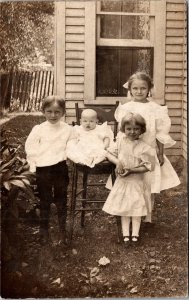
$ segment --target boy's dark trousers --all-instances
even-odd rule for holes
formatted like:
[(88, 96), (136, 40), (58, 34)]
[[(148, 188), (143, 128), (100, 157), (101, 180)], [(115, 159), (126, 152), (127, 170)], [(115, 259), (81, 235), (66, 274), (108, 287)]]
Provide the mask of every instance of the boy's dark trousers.
[(67, 206), (67, 188), (69, 183), (68, 170), (66, 160), (55, 165), (44, 167), (36, 167), (36, 174), (37, 186), (39, 194), (40, 202), (40, 229), (47, 232), (49, 225), (50, 205), (53, 201), (57, 208), (58, 219), (60, 231), (65, 232), (66, 228)]

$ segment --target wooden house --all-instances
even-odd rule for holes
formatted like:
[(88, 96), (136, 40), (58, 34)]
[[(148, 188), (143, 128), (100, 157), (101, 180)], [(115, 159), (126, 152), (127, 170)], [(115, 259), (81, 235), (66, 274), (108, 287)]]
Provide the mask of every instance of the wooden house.
[(108, 0), (104, 1), (94, 0), (68, 0), (56, 2), (56, 32), (55, 89), (56, 93), (63, 96), (66, 101), (66, 119), (69, 124), (75, 119), (75, 102), (78, 102), (80, 107), (86, 107), (91, 104), (106, 107), (114, 105), (116, 100), (127, 101), (126, 90), (122, 87), (132, 73), (138, 70), (145, 70), (151, 74), (154, 80), (155, 87), (154, 100), (163, 105), (167, 105), (172, 122), (171, 135), (177, 142), (174, 147), (165, 152), (170, 156), (187, 156), (187, 93), (186, 44), (186, 2), (182, 0)]

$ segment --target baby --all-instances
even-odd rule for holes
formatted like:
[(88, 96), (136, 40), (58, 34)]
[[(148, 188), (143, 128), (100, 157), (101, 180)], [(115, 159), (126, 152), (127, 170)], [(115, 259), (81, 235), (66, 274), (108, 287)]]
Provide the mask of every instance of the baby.
[(79, 127), (78, 125), (74, 126), (74, 139), (70, 140), (67, 146), (67, 155), (69, 159), (76, 163), (82, 164), (92, 168), (97, 164), (106, 159), (106, 150), (109, 146), (111, 141), (113, 141), (113, 134), (112, 130), (108, 126), (106, 122), (101, 125), (97, 124), (98, 120), (96, 111), (92, 109), (86, 109), (82, 112), (80, 121), (81, 125)]

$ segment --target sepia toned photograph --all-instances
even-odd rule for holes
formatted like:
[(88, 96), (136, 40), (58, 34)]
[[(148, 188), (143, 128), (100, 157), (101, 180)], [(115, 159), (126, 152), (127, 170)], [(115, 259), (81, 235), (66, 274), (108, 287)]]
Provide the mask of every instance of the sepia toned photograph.
[(0, 78), (1, 180), (1, 299), (50, 298), (54, 299), (75, 298), (124, 298), (133, 299), (157, 298), (188, 299), (188, 208), (187, 185), (187, 16), (187, 0), (71, 0), (49, 1), (4, 1), (0, 2), (1, 59)]

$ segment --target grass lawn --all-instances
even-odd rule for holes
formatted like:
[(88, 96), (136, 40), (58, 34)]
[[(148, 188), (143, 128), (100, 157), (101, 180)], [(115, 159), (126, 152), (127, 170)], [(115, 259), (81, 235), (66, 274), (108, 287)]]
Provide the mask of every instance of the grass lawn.
[[(20, 218), (19, 235), (18, 243), (20, 251), (9, 261), (3, 266), (2, 275), (2, 297), (15, 298), (78, 297), (92, 297), (96, 298), (115, 297), (137, 298), (144, 297), (166, 297), (179, 298), (188, 296), (187, 284), (188, 280), (187, 261), (187, 189), (182, 177), (183, 164), (180, 157), (174, 166), (182, 182), (180, 186), (163, 192), (156, 196), (154, 213), (155, 227), (146, 228), (142, 223), (141, 230), (141, 243), (136, 247), (124, 248), (124, 245), (117, 242), (116, 224), (114, 218), (102, 212), (86, 214), (86, 226), (81, 229), (78, 215), (75, 223), (73, 243), (69, 248), (57, 244), (57, 217), (55, 208), (52, 204), (50, 228), (51, 242), (46, 246), (41, 246), (39, 242), (39, 225), (37, 217), (28, 219), (25, 215)], [(21, 145), (20, 155), (25, 158), (24, 145), (26, 138), (34, 125), (44, 121), (43, 116), (17, 116), (1, 126), (6, 129), (11, 144)], [(105, 255), (111, 262), (105, 266), (100, 266), (97, 261)], [(91, 198), (100, 192), (106, 197), (107, 191), (94, 188), (90, 191)], [(97, 176), (94, 180), (107, 180), (104, 176)], [(97, 272), (96, 276), (91, 276), (91, 272), (95, 267)], [(69, 197), (71, 188), (70, 182), (69, 191)]]

